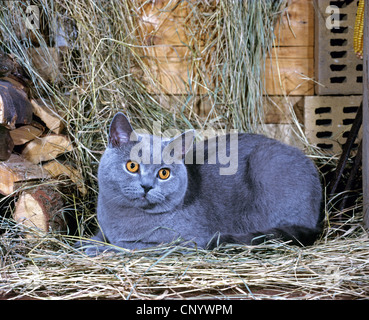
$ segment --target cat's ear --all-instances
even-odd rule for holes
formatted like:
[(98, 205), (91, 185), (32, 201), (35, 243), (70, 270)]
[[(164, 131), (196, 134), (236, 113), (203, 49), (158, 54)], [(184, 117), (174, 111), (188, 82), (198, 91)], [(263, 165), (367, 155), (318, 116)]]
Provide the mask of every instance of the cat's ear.
[(137, 137), (135, 132), (134, 131), (127, 118), (124, 114), (119, 112), (114, 117), (110, 127), (109, 136), (109, 145), (112, 147), (120, 147), (130, 141), (137, 141)]
[(178, 162), (175, 160), (180, 160), (180, 161), (184, 159), (186, 155), (193, 145), (194, 136), (195, 132), (194, 130), (190, 130), (176, 137), (169, 141), (168, 145), (164, 148), (163, 153), (163, 158), (164, 162), (169, 164), (174, 162)]

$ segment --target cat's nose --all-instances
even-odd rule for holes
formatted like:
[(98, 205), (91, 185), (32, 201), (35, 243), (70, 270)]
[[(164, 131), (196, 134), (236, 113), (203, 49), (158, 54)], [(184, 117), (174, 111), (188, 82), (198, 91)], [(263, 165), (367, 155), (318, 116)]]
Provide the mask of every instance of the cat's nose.
[(153, 187), (151, 185), (147, 185), (141, 184), (141, 187), (145, 190), (143, 191), (147, 194)]

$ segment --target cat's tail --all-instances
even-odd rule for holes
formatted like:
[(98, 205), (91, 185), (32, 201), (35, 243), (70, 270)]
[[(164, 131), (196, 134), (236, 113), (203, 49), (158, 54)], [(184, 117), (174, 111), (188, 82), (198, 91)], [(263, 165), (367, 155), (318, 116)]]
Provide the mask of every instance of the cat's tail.
[(301, 226), (291, 225), (293, 226), (285, 226), (264, 231), (246, 234), (218, 234), (213, 237), (209, 242), (207, 246), (208, 249), (212, 249), (222, 244), (227, 243), (238, 244), (253, 245), (257, 245), (273, 239), (280, 240), (284, 242), (288, 242), (291, 244), (301, 246), (308, 246), (314, 243), (321, 232), (321, 228), (314, 228), (314, 229)]

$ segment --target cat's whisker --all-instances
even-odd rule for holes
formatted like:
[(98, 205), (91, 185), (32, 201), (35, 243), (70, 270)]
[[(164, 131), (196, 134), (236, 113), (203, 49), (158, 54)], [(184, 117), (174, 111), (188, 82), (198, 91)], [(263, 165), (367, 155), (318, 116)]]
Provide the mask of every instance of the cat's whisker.
[(150, 197), (155, 199), (156, 200), (161, 201), (165, 201), (165, 197), (162, 193), (155, 191), (150, 191), (149, 195)]

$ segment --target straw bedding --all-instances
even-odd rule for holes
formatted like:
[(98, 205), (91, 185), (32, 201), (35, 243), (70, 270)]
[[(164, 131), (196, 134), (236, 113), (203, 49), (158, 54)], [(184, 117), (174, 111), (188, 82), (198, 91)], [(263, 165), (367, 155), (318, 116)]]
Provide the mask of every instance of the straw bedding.
[[(109, 299), (113, 298), (130, 299), (176, 299), (180, 298), (217, 299), (366, 299), (369, 293), (369, 241), (367, 235), (361, 230), (358, 222), (353, 222), (348, 235), (339, 238), (321, 239), (313, 247), (299, 248), (284, 243), (272, 242), (257, 246), (227, 246), (208, 251), (189, 249), (173, 245), (133, 252), (107, 253), (91, 258), (75, 251), (64, 237), (44, 236), (40, 238), (26, 240), (8, 236), (1, 240), (1, 293), (6, 294), (11, 293), (13, 298), (30, 297), (44, 299)], [(14, 233), (17, 228), (12, 227), (9, 232)]]
[[(312, 247), (298, 248), (285, 243), (271, 242), (257, 246), (239, 246), (229, 245), (210, 251), (183, 248), (175, 244), (134, 252), (107, 253), (91, 258), (72, 248), (77, 236), (90, 237), (95, 225), (95, 209), (97, 190), (96, 170), (101, 155), (106, 146), (106, 135), (108, 124), (116, 111), (125, 111), (136, 127), (151, 129), (153, 120), (160, 120), (163, 129), (204, 129), (209, 127), (245, 131), (260, 131), (263, 120), (263, 65), (272, 42), (273, 25), (285, 8), (286, 1), (191, 1), (191, 18), (187, 17), (188, 32), (194, 37), (200, 35), (204, 41), (202, 47), (191, 46), (192, 53), (197, 57), (192, 65), (196, 79), (192, 79), (194, 86), (185, 94), (172, 100), (168, 109), (168, 96), (161, 94), (151, 95), (144, 82), (133, 75), (140, 72), (155, 85), (154, 80), (137, 52), (140, 47), (136, 35), (138, 9), (143, 1), (69, 1), (40, 1), (45, 20), (51, 20), (66, 16), (74, 20), (78, 28), (78, 37), (72, 41), (73, 49), (64, 53), (61, 81), (56, 84), (45, 81), (35, 71), (25, 46), (32, 46), (19, 28), (25, 2), (3, 2), (0, 30), (2, 49), (13, 54), (31, 76), (33, 95), (52, 100), (56, 109), (64, 112), (66, 129), (75, 146), (73, 151), (66, 155), (82, 173), (88, 192), (85, 196), (76, 191), (62, 194), (67, 204), (63, 212), (76, 225), (66, 234), (43, 234), (16, 224), (10, 218), (14, 205), (14, 197), (0, 198), (0, 297), (14, 298), (31, 297), (41, 299), (108, 299), (112, 298), (133, 299), (218, 298), (223, 299), (239, 298), (252, 299), (329, 299), (336, 298), (365, 299), (369, 293), (369, 240), (361, 225), (362, 220), (360, 202), (356, 204), (353, 216), (340, 226), (331, 224), (329, 218), (334, 210), (330, 204), (326, 204), (326, 227), (321, 239)], [(201, 117), (195, 113), (198, 96), (194, 91), (201, 85), (211, 105), (209, 116)], [(308, 153), (322, 164), (332, 164), (335, 160), (322, 157), (306, 144)], [(51, 45), (42, 36), (35, 32), (41, 48)], [(191, 37), (189, 43), (195, 44), (195, 39)]]

